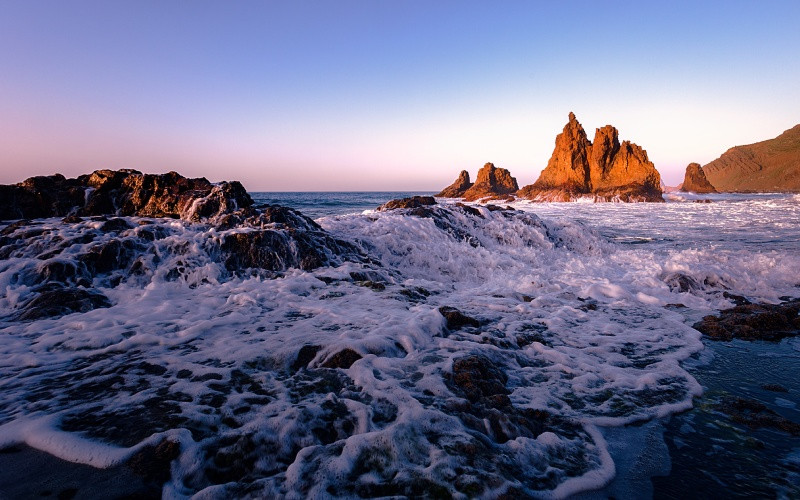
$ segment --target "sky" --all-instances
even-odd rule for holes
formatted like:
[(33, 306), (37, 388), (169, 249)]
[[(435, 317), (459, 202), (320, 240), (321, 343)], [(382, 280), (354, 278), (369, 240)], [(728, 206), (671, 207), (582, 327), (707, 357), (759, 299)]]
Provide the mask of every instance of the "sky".
[(241, 180), (249, 191), (436, 191), (451, 183), (463, 168), (473, 176), (486, 161), (510, 170), (521, 186), (534, 182), (552, 153), (554, 141), (572, 110), (592, 138), (596, 128), (612, 123), (622, 138), (642, 145), (668, 185), (678, 185), (688, 162), (709, 163), (730, 147), (771, 138), (800, 122), (800, 11), (799, 1), (652, 2), (454, 1), (161, 1), (0, 0), (0, 183), (15, 183), (31, 176), (59, 172), (70, 177), (102, 168), (132, 168), (153, 174), (174, 170), (190, 177), (204, 176), (213, 181)]

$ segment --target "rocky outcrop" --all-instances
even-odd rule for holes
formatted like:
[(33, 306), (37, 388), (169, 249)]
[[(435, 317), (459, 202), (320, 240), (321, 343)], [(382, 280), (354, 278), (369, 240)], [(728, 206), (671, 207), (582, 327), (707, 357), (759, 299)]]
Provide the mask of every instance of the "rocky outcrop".
[(473, 184), (470, 180), (469, 174), (466, 170), (462, 170), (455, 182), (443, 190), (439, 193), (435, 195), (436, 197), (457, 198), (463, 197), (467, 190), (471, 188)]
[(732, 147), (717, 159), (702, 167), (709, 182), (720, 192), (800, 192), (800, 124), (782, 133), (776, 138), (749, 145)]
[(493, 163), (486, 163), (478, 172), (476, 181), (469, 189), (464, 192), (463, 197), (468, 201), (473, 201), (486, 198), (491, 199), (513, 199), (513, 195), (519, 188), (516, 179), (510, 175), (509, 171), (505, 169), (495, 167)]
[(213, 184), (204, 178), (186, 178), (175, 172), (163, 174), (146, 174), (133, 170), (101, 170), (69, 180), (60, 174), (33, 177), (17, 184), (0, 186), (0, 220), (27, 219), (73, 215), (84, 216), (111, 215), (179, 218), (184, 220), (197, 221), (212, 218), (250, 206), (254, 203), (241, 184), (237, 181)]
[(617, 129), (609, 125), (596, 130), (594, 142), (590, 142), (583, 128), (571, 112), (568, 123), (557, 137), (554, 151), (547, 165), (536, 182), (519, 190), (518, 196), (538, 201), (569, 201), (583, 197), (592, 197), (597, 201), (640, 201), (663, 202), (660, 175), (648, 158), (645, 150), (630, 141), (619, 142)]
[(681, 185), (680, 190), (684, 192), (692, 192), (701, 194), (718, 192), (708, 180), (701, 166), (697, 163), (690, 163), (686, 169), (684, 181)]
[(746, 340), (762, 340), (777, 341), (783, 338), (800, 335), (800, 299), (795, 299), (779, 304), (759, 304), (743, 303), (733, 308), (721, 311), (718, 316), (708, 315), (693, 327), (713, 340), (731, 340), (735, 338)]
[(419, 208), (429, 206), (436, 205), (436, 200), (430, 196), (414, 196), (406, 198), (392, 200), (378, 207), (376, 211), (386, 211), (400, 209)]

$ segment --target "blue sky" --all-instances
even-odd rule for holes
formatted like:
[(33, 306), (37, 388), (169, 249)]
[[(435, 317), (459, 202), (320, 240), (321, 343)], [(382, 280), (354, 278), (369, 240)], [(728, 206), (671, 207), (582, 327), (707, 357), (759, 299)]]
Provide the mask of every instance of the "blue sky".
[(474, 174), (487, 160), (510, 170), (522, 185), (532, 183), (546, 163), (569, 112), (573, 110), (591, 137), (595, 128), (613, 123), (623, 137), (644, 147), (668, 184), (680, 183), (685, 166), (693, 161), (708, 163), (730, 147), (770, 138), (800, 122), (800, 2), (427, 2), (339, 1), (335, 2), (71, 1), (0, 1), (0, 183), (17, 182), (29, 176), (59, 172), (72, 176), (102, 168), (134, 168), (148, 172), (175, 170), (189, 176), (242, 180), (249, 190), (436, 190), (451, 182), (462, 168)]

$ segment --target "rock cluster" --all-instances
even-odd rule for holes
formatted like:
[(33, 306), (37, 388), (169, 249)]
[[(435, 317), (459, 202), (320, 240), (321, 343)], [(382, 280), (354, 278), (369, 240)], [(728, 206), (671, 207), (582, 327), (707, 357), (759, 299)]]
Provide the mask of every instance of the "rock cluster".
[(619, 142), (617, 129), (609, 125), (596, 130), (594, 141), (590, 142), (582, 126), (576, 119), (574, 114), (570, 112), (568, 123), (557, 137), (554, 151), (547, 165), (536, 182), (519, 190), (518, 196), (540, 201), (566, 201), (585, 196), (593, 196), (596, 200), (643, 201), (663, 202), (660, 175), (648, 158), (645, 150), (629, 141)]
[(204, 178), (186, 178), (175, 172), (163, 174), (143, 174), (135, 170), (124, 169), (120, 170), (101, 170), (69, 180), (60, 174), (33, 177), (15, 185), (0, 185), (0, 220), (27, 219), (50, 217), (111, 215), (179, 218), (194, 221), (210, 218), (251, 206), (253, 202), (242, 185), (237, 181), (213, 184)]
[(800, 335), (800, 298), (777, 304), (762, 304), (743, 303), (733, 308), (724, 310), (717, 316), (710, 315), (695, 324), (694, 328), (712, 339), (728, 341), (737, 338), (745, 340), (762, 340), (777, 341), (783, 338)]
[(437, 197), (464, 198), (468, 201), (473, 201), (482, 199), (495, 200), (499, 199), (506, 200), (513, 199), (513, 194), (517, 192), (519, 188), (516, 180), (507, 169), (495, 167), (493, 163), (486, 163), (478, 172), (476, 182), (471, 184), (468, 171), (462, 171), (455, 182), (436, 195)]
[(717, 192), (713, 185), (709, 182), (701, 166), (697, 163), (691, 163), (686, 167), (685, 177), (680, 189), (682, 192), (692, 192), (700, 194), (711, 193), (715, 193)]

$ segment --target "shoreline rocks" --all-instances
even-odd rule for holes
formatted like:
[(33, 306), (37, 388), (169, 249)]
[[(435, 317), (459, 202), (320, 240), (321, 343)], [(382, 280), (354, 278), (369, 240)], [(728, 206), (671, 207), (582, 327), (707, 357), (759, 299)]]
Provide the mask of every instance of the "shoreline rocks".
[(742, 304), (732, 308), (721, 311), (717, 316), (709, 315), (693, 325), (694, 328), (713, 340), (729, 341), (735, 338), (746, 340), (762, 340), (777, 341), (787, 337), (800, 335), (800, 299), (795, 299), (778, 304)]
[(124, 169), (120, 170), (101, 170), (69, 180), (60, 174), (32, 177), (20, 183), (9, 185), (0, 185), (0, 220), (29, 219), (53, 217), (110, 215), (177, 218), (189, 221), (212, 219), (221, 215), (252, 206), (253, 201), (240, 182), (235, 181), (213, 184), (204, 178), (186, 178), (175, 172), (163, 174), (143, 174), (137, 170)]

